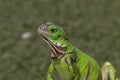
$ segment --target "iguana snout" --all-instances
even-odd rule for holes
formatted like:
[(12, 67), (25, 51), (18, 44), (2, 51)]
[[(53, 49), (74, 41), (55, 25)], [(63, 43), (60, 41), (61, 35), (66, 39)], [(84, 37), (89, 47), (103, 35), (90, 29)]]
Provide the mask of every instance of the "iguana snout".
[(46, 31), (47, 31), (49, 25), (47, 24), (42, 24), (39, 28), (41, 29), (39, 30)]
[(48, 26), (50, 26), (50, 24), (46, 23), (47, 24), (43, 24), (38, 27), (38, 32), (41, 34), (47, 32), (48, 32)]

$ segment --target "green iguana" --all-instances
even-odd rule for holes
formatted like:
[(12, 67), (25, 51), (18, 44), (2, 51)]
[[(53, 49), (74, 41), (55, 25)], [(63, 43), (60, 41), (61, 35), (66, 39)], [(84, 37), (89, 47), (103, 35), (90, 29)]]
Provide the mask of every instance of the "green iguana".
[(42, 24), (38, 29), (38, 31), (44, 40), (47, 42), (51, 49), (51, 60), (52, 58), (50, 66), (48, 67), (47, 80), (54, 80), (54, 75), (55, 75), (57, 71), (60, 76), (61, 78), (61, 80), (102, 80), (101, 74), (101, 70), (98, 64), (94, 59), (83, 52), (76, 47), (72, 45), (70, 41), (68, 39), (65, 31), (60, 27), (52, 23), (45, 23), (47, 24)]

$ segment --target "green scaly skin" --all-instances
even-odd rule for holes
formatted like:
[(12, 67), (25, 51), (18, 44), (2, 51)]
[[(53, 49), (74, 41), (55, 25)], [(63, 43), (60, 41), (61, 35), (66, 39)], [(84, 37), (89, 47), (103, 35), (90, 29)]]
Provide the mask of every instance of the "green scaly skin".
[[(47, 80), (54, 80), (54, 74), (55, 76), (56, 72), (58, 72), (61, 78), (61, 80), (101, 80), (102, 77), (101, 76), (101, 71), (99, 66), (95, 60), (77, 48), (71, 44), (71, 42), (69, 41), (65, 32), (62, 28), (52, 23), (47, 23), (42, 25), (38, 28), (38, 31), (44, 40), (47, 42), (51, 49), (51, 60), (52, 58), (50, 66), (48, 67)], [(103, 71), (102, 73), (104, 73), (104, 69)], [(114, 79), (109, 79), (112, 80)], [(105, 67), (104, 65), (103, 67)]]

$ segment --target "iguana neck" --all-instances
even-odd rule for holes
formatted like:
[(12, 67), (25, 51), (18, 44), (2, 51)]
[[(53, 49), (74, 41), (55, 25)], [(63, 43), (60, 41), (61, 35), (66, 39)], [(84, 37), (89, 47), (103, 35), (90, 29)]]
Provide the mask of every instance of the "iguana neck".
[(52, 52), (51, 53), (51, 57), (56, 59), (60, 59), (61, 58), (65, 55), (69, 53), (72, 54), (74, 54), (74, 47), (70, 42), (69, 40), (65, 39), (59, 39), (57, 40), (51, 40), (50, 43), (48, 43), (50, 47)]

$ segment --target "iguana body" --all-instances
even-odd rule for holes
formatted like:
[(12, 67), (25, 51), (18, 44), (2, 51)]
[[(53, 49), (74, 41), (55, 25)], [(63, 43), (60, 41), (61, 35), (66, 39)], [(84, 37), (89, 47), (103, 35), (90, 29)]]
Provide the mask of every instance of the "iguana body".
[(54, 73), (55, 75), (57, 71), (58, 72), (61, 78), (61, 80), (101, 80), (101, 73), (99, 65), (97, 64), (95, 60), (77, 48), (71, 44), (67, 38), (67, 36), (64, 30), (60, 27), (58, 27), (58, 26), (51, 23), (47, 23), (42, 25), (38, 28), (38, 31), (44, 40), (47, 42), (51, 49), (51, 59), (52, 57), (51, 63), (48, 69), (47, 78), (47, 80), (54, 80)]

